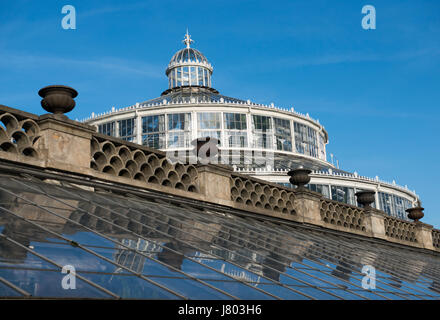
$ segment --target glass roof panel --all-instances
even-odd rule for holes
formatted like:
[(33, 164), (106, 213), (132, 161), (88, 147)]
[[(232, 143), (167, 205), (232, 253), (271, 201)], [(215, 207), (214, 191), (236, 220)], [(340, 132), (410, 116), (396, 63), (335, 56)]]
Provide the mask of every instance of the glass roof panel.
[(140, 299), (180, 299), (180, 297), (170, 292), (150, 283), (139, 277), (133, 275), (123, 274), (86, 273), (77, 273), (90, 280), (94, 283), (101, 286), (123, 298)]
[(290, 300), (309, 300), (313, 297), (308, 296), (307, 298), (306, 293), (299, 291), (295, 288), (292, 286), (282, 286), (271, 284), (258, 284), (258, 287), (263, 290), (283, 299)]
[(16, 286), (36, 297), (57, 298), (111, 298), (111, 296), (85, 282), (78, 278), (76, 280), (75, 289), (65, 289), (61, 286), (63, 278), (66, 274), (62, 274), (59, 270), (39, 270), (5, 269), (0, 268), (0, 276), (6, 279)]
[[(207, 207), (202, 203), (193, 208), (190, 202), (162, 195), (160, 200), (153, 194), (142, 198), (103, 192), (93, 192), (77, 188), (65, 183), (48, 183), (35, 179), (24, 181), (10, 176), (0, 175), (0, 276), (20, 288), (38, 297), (89, 297), (106, 298), (113, 297), (104, 290), (122, 298), (265, 299), (430, 299), (439, 297), (440, 261), (438, 255), (427, 255), (417, 251), (303, 226), (265, 222), (248, 217), (244, 218), (231, 210), (219, 207)], [(79, 291), (50, 288), (41, 282), (60, 283), (63, 276), (59, 266), (70, 264), (76, 267), (78, 275), (91, 283), (78, 279)], [(375, 290), (362, 289), (362, 267), (365, 263), (376, 267), (377, 281)], [(0, 281), (0, 296), (12, 295), (10, 287)]]
[(236, 281), (222, 281), (208, 280), (206, 282), (237, 297), (240, 299), (253, 300), (266, 300), (281, 299), (267, 294), (262, 291), (256, 290), (257, 286), (255, 285), (246, 285), (240, 282)]
[(155, 104), (161, 104), (164, 100), (168, 103), (197, 103), (218, 102), (222, 101), (225, 103), (246, 103), (246, 101), (241, 99), (226, 96), (216, 93), (210, 92), (188, 93), (180, 91), (175, 91), (150, 100), (140, 103), (140, 107), (146, 107), (151, 106)]
[(0, 280), (0, 297), (9, 297), (13, 298), (18, 297), (22, 297), (23, 295), (17, 291), (8, 286), (2, 282)]

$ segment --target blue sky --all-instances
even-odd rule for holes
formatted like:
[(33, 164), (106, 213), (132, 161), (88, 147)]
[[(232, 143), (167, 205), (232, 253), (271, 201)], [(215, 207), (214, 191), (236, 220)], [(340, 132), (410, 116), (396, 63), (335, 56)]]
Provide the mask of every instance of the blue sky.
[[(440, 213), (438, 201), (440, 175), (437, 163), (439, 158), (440, 43), (440, 1), (356, 1), (153, 1), (99, 1), (95, 0), (33, 1), (0, 1), (0, 104), (39, 114), (44, 113), (39, 104), (38, 89), (49, 84), (66, 84), (78, 90), (77, 106), (68, 116), (74, 119), (109, 110), (112, 106), (122, 107), (157, 97), (167, 86), (165, 69), (172, 55), (183, 46), (181, 42), (187, 26), (195, 42), (193, 46), (205, 54), (214, 67), (213, 86), (223, 94), (267, 104), (273, 102), (280, 107), (290, 107), (319, 119), (329, 133), (328, 153), (333, 153), (343, 169), (408, 186), (420, 195), (425, 211), (424, 222), (440, 227)], [(76, 30), (61, 29), (61, 8), (67, 4), (75, 6), (77, 15)], [(365, 30), (361, 28), (362, 7), (368, 4), (376, 6), (376, 30)]]

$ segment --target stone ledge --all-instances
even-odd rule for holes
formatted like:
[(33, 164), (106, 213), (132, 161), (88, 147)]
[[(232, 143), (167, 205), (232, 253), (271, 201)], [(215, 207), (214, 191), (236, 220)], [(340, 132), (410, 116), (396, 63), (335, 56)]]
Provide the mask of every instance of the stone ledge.
[(0, 150), (0, 159), (3, 160), (29, 165), (29, 166), (42, 167), (42, 168), (46, 167), (46, 161), (42, 159), (38, 158), (34, 158), (25, 156), (24, 155), (7, 152)]
[(92, 134), (94, 133), (94, 127), (86, 125), (79, 126), (75, 125), (77, 123), (69, 119), (65, 119), (57, 116), (48, 114), (49, 115), (44, 115), (40, 117), (37, 121), (41, 131), (49, 129), (60, 132), (65, 133), (84, 138), (90, 139)]
[(13, 108), (3, 105), (0, 104), (0, 112), (3, 113), (10, 113), (23, 119), (26, 118), (36, 121), (39, 119), (39, 116), (38, 116), (34, 114), (30, 113), (17, 109)]
[[(32, 157), (21, 154), (0, 151), (2, 161), (40, 169), (66, 173), (106, 183), (133, 187), (142, 190), (159, 192), (170, 195), (223, 206), (263, 216), (272, 217), (302, 223), (340, 232), (381, 239), (390, 243), (396, 243), (416, 248), (421, 248), (440, 253), (440, 248), (434, 247), (434, 241), (438, 241), (439, 231), (424, 223), (414, 223), (393, 218), (376, 209), (364, 209), (327, 199), (320, 194), (304, 189), (293, 189), (260, 179), (234, 172), (227, 165), (201, 164), (191, 167), (200, 175), (190, 183), (197, 184), (199, 192), (192, 192), (147, 181), (135, 180), (131, 174), (126, 177), (111, 174), (95, 170), (92, 166), (94, 147), (105, 144), (135, 152), (141, 151), (147, 156), (156, 155), (161, 161), (166, 159), (166, 153), (161, 151), (113, 137), (97, 133), (95, 128), (69, 119), (65, 116), (47, 114), (39, 117), (19, 110), (0, 105), (0, 114), (8, 113), (16, 119), (23, 123), (37, 123), (40, 137), (34, 141), (38, 157)], [(237, 190), (246, 191), (254, 197), (246, 196), (246, 204), (235, 201), (232, 195), (232, 181), (242, 184)], [(255, 194), (262, 194), (257, 188), (264, 190), (263, 194), (268, 198), (264, 201), (266, 207), (258, 207), (264, 202), (255, 199)], [(402, 237), (416, 239), (416, 243), (399, 238)], [(321, 212), (324, 212), (325, 218), (335, 223), (325, 222)], [(113, 158), (121, 155), (108, 154)], [(251, 186), (248, 191), (243, 184)]]
[(199, 173), (206, 172), (215, 173), (229, 178), (233, 172), (233, 171), (232, 167), (224, 165), (212, 164), (197, 164), (194, 166), (198, 169)]
[[(97, 172), (90, 168), (85, 168), (73, 170), (67, 168), (60, 170), (57, 166), (47, 167), (45, 161), (37, 160), (27, 161), (23, 164), (22, 157), (13, 157), (7, 153), (8, 159), (2, 157), (4, 152), (0, 152), (0, 156), (9, 163), (14, 162), (18, 163), (22, 166), (27, 166), (35, 168), (50, 169), (55, 172), (71, 173), (72, 177), (76, 175), (110, 184), (118, 184), (141, 189), (147, 191), (155, 191), (173, 196), (180, 197), (223, 206), (257, 215), (277, 218), (285, 220), (319, 227), (340, 232), (346, 234), (354, 234), (370, 238), (377, 238), (392, 243), (399, 244), (415, 248), (426, 249), (433, 252), (440, 252), (438, 248), (430, 248), (419, 243), (409, 242), (389, 237), (379, 237), (371, 233), (357, 230), (351, 230), (343, 227), (327, 224), (320, 220), (315, 220), (307, 217), (307, 210), (302, 210), (296, 214), (285, 214), (266, 209), (254, 208), (228, 200), (187, 191), (178, 190), (164, 186), (138, 181), (134, 181), (127, 178), (114, 176), (104, 173)], [(301, 202), (302, 199), (306, 200), (308, 199), (319, 198), (316, 193), (304, 191), (294, 195), (299, 202), (299, 206), (306, 208), (308, 202)], [(365, 213), (372, 216), (383, 217), (382, 212)], [(422, 224), (424, 227), (429, 225)]]
[(77, 129), (92, 133), (96, 133), (96, 129), (95, 127), (69, 119), (68, 117), (63, 115), (48, 114), (44, 114), (42, 115), (37, 117), (37, 122), (42, 126), (47, 123), (52, 123)]

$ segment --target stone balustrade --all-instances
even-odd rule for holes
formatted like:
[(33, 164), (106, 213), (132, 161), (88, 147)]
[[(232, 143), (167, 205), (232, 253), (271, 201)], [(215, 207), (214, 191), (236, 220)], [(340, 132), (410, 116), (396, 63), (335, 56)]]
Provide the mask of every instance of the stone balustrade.
[(99, 134), (94, 134), (91, 141), (91, 168), (97, 171), (111, 175), (139, 181), (163, 186), (191, 192), (198, 192), (197, 179), (198, 181), (198, 170), (192, 165), (188, 165), (180, 163), (172, 163), (163, 153), (153, 149), (137, 145), (133, 146), (111, 137)]
[(414, 242), (418, 242), (416, 236), (416, 227), (415, 223), (414, 223), (391, 217), (384, 217), (385, 235), (389, 237), (404, 241)]
[(245, 204), (246, 206), (269, 210), (281, 213), (294, 215), (296, 213), (294, 209), (294, 203), (295, 199), (293, 190), (285, 190), (277, 186), (270, 185), (266, 183), (254, 181), (250, 178), (236, 175), (232, 175), (230, 180), (231, 186), (231, 200), (240, 204)]
[(40, 157), (35, 147), (35, 145), (39, 137), (40, 128), (35, 121), (38, 118), (33, 115), (23, 112), (17, 112), (17, 110), (3, 106), (0, 107), (0, 150), (12, 154), (35, 158)]
[(171, 163), (163, 152), (112, 137), (96, 133), (95, 128), (69, 119), (64, 116), (49, 114), (38, 116), (0, 105), (0, 121), (5, 125), (0, 130), (2, 141), (0, 145), (0, 168), (5, 168), (3, 162), (15, 162), (19, 167), (27, 166), (30, 171), (40, 167), (40, 172), (50, 169), (51, 175), (56, 174), (61, 178), (67, 174), (78, 178), (130, 186), (141, 190), (152, 191), (228, 207), (236, 212), (268, 217), (337, 231), (423, 249), (440, 252), (440, 231), (420, 222), (410, 222), (387, 216), (384, 212), (371, 208), (362, 208), (324, 198), (321, 194), (304, 189), (293, 189), (235, 172), (232, 168), (224, 165)]
[(436, 229), (433, 229), (432, 231), (433, 247), (437, 248), (435, 249), (440, 249), (440, 230)]
[(354, 230), (366, 232), (365, 218), (363, 209), (358, 207), (353, 206), (343, 203), (327, 199), (320, 199), (320, 214), (323, 221), (328, 225), (328, 224), (339, 227), (349, 230)]

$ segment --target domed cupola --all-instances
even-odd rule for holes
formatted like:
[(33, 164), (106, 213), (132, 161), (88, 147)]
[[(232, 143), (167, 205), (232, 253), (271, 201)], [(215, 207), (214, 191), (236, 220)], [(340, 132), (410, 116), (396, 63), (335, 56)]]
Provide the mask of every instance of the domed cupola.
[(189, 47), (193, 41), (187, 31), (183, 42), (187, 47), (178, 51), (172, 58), (166, 70), (166, 74), (169, 81), (169, 89), (189, 86), (194, 87), (211, 87), (211, 77), (213, 68), (204, 55), (196, 49)]

